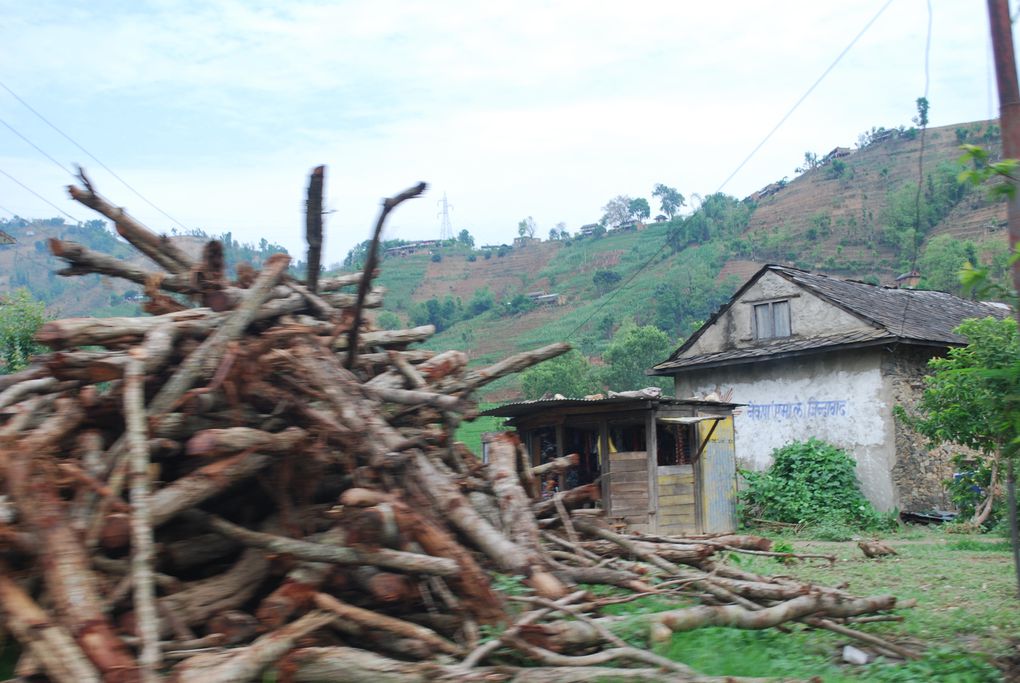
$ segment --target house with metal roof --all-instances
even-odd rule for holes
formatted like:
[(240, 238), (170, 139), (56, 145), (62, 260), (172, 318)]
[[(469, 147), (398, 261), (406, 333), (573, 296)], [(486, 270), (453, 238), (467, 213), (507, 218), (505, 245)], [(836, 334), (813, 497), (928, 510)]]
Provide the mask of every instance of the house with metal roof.
[(564, 472), (544, 474), (543, 489), (575, 490), (589, 485), (609, 519), (624, 523), (633, 530), (667, 535), (706, 532), (730, 532), (736, 528), (736, 476), (732, 403), (704, 400), (682, 400), (661, 396), (658, 389), (589, 398), (554, 398), (510, 403), (485, 411), (485, 415), (507, 417), (526, 447), (534, 468), (574, 453), (578, 462)]
[(762, 470), (769, 466), (773, 449), (814, 436), (844, 448), (854, 456), (863, 492), (881, 510), (920, 511), (950, 506), (942, 482), (952, 476), (949, 449), (930, 449), (924, 439), (894, 417), (894, 406), (901, 405), (910, 413), (923, 391), (928, 360), (967, 341), (953, 331), (965, 318), (1009, 316), (1008, 307), (971, 301), (942, 292), (891, 288), (842, 279), (778, 265), (766, 265), (747, 281), (728, 302), (668, 358), (651, 369), (648, 374), (674, 376), (676, 396), (717, 397), (745, 405), (735, 413), (736, 453), (740, 467)]

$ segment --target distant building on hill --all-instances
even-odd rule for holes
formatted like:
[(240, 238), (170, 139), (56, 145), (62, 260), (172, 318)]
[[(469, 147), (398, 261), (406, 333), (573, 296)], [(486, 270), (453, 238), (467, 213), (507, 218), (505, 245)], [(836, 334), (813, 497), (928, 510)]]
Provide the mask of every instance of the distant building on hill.
[(441, 240), (419, 240), (386, 249), (384, 253), (384, 257), (401, 257), (432, 250), (441, 246)]

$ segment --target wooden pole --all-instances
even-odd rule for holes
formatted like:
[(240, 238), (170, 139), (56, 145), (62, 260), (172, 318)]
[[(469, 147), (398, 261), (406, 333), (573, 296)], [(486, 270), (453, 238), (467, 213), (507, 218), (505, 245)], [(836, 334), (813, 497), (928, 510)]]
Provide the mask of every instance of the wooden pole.
[(306, 283), (309, 290), (313, 293), (317, 293), (323, 237), (323, 195), (325, 166), (320, 165), (313, 169), (310, 177), (307, 194), (306, 213), (306, 238), (308, 246), (307, 259), (307, 272)]
[[(988, 0), (988, 8), (1000, 106), (1000, 123), (1003, 153), (1003, 159), (1020, 159), (1020, 88), (1018, 84), (1015, 54), (1012, 36), (1012, 24), (1008, 0)], [(1020, 531), (1018, 531), (1013, 456), (1009, 456), (1007, 481), (1011, 538), (1018, 589), (1017, 595), (1020, 599)], [(1015, 253), (1020, 241), (1020, 192), (1014, 191), (1009, 198), (1008, 209), (1008, 236), (1011, 253)], [(1020, 293), (1020, 261), (1012, 264), (1013, 291)], [(1020, 307), (1014, 307), (1014, 313), (1020, 324)], [(1015, 191), (1016, 180), (1012, 179)]]

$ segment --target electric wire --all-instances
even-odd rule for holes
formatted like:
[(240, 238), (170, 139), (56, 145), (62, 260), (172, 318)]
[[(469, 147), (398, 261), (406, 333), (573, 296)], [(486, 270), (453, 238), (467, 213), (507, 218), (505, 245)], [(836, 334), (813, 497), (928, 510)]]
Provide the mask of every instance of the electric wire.
[(882, 15), (894, 0), (888, 0), (867, 23), (807, 90), (784, 115), (779, 121), (753, 149), (747, 156), (723, 182), (719, 187), (717, 192), (721, 191), (743, 168), (768, 141), (822, 82), (859, 40)]
[[(876, 22), (891, 4), (894, 0), (888, 0), (854, 37), (791, 108), (736, 168), (722, 183), (716, 192), (720, 192), (756, 154), (790, 117), (817, 87), (833, 70), (850, 50), (866, 33)], [(597, 315), (622, 291), (662, 253), (669, 244), (668, 236), (663, 243), (622, 285), (617, 288), (586, 318), (566, 335), (563, 341), (568, 341)], [(929, 12), (929, 42), (930, 40), (930, 10)]]
[(62, 170), (74, 176), (74, 172), (38, 146), (8, 123), (8, 122), (0, 118), (0, 124), (2, 124), (6, 127), (13, 133), (24, 141), (45, 157), (56, 165)]
[(0, 79), (0, 86), (25, 107), (41, 120), (83, 152), (138, 197), (151, 207), (174, 223), (187, 230), (187, 226), (151, 201), (88, 150), (49, 120), (16, 93)]
[(71, 219), (77, 223), (82, 223), (82, 221), (61, 208), (31, 188), (26, 185), (6, 171), (0, 168), (0, 173), (53, 208), (65, 216)]

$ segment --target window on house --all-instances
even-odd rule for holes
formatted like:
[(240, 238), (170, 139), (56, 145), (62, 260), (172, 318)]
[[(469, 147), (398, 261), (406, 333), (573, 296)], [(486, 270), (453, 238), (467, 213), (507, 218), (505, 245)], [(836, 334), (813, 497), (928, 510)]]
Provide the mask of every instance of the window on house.
[(754, 305), (754, 326), (756, 339), (765, 339), (786, 337), (791, 335), (790, 306), (788, 301), (777, 301)]

